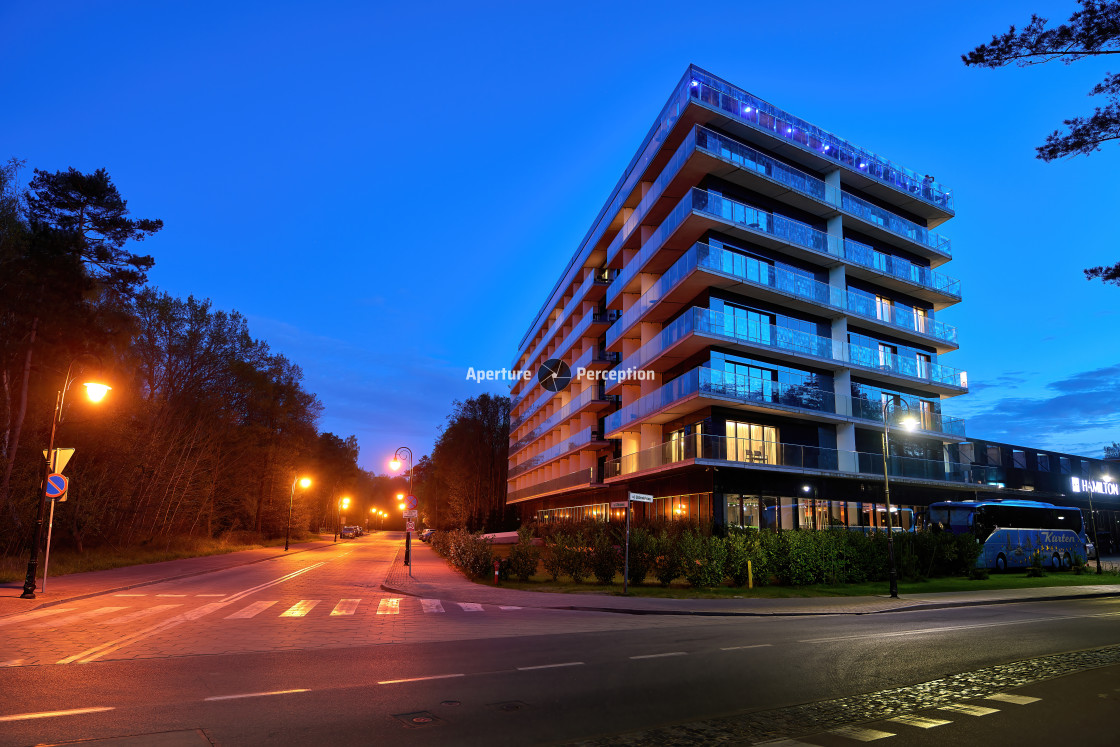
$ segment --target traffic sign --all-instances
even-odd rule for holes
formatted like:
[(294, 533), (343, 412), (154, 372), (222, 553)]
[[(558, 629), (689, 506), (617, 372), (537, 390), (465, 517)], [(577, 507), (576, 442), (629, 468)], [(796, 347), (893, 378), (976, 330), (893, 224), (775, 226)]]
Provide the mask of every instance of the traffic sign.
[(415, 522), (413, 519), (409, 519), (406, 524), (406, 531), (411, 532), (415, 531)]
[(652, 503), (654, 499), (654, 495), (629, 492), (629, 499), (635, 502)]
[(417, 518), (418, 512), (415, 508), (410, 510), (405, 510), (402, 515), (407, 519), (412, 519)]
[[(56, 448), (54, 451), (54, 459), (51, 465), (52, 472), (61, 474), (75, 452), (75, 448)], [(44, 459), (48, 458), (47, 450), (43, 450)]]
[(47, 477), (46, 494), (47, 498), (54, 500), (62, 498), (66, 494), (68, 486), (68, 479), (63, 475), (56, 473), (52, 473)]
[(628, 508), (628, 501), (612, 501), (610, 504), (611, 508)]
[(405, 504), (407, 509), (416, 509), (418, 504), (418, 499), (413, 495), (408, 495), (405, 499)]

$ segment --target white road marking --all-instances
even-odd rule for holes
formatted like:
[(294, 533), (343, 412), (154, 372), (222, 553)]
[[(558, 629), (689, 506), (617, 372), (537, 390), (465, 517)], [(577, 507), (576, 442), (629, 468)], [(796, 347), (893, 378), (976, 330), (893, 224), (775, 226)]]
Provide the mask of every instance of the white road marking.
[(401, 599), (399, 598), (384, 598), (380, 600), (376, 614), (380, 615), (395, 614), (399, 614), (399, 606)]
[(425, 613), (444, 613), (445, 611), (440, 600), (432, 599), (420, 599), (422, 605)]
[(935, 719), (914, 715), (904, 715), (888, 719), (887, 720), (920, 728), (927, 729), (949, 724), (953, 722), (946, 720)]
[(4, 662), (0, 663), (0, 667), (14, 667), (22, 665), (25, 660), (23, 659), (14, 659)]
[(1018, 695), (1000, 693), (989, 696), (986, 699), (994, 700), (1019, 705), (1023, 705), (1038, 702), (1040, 698)]
[(34, 629), (39, 629), (55, 627), (67, 625), (71, 623), (96, 617), (127, 609), (127, 607), (104, 607), (71, 615), (61, 618), (53, 618), (33, 626), (28, 626)]
[(859, 741), (867, 742), (889, 737), (895, 736), (894, 733), (854, 726), (846, 726), (831, 731), (830, 733), (845, 737)]
[(473, 603), (458, 603), (458, 604), (464, 612), (482, 612), (483, 610), (481, 604)]
[(221, 696), (214, 696), (205, 698), (204, 701), (217, 701), (268, 696), (305, 692), (310, 692), (310, 689), (294, 689), (277, 691), (250, 693)]
[(0, 620), (0, 627), (13, 624), (27, 622), (27, 621), (61, 613), (73, 611), (76, 608), (52, 608), (50, 609), (38, 610), (18, 615)]
[(687, 652), (679, 651), (675, 652), (671, 652), (655, 654), (634, 656), (628, 657), (631, 659), (646, 659), (667, 657), (687, 655)]
[(324, 565), (328, 561), (321, 561), (280, 577), (234, 594), (221, 601), (207, 604), (147, 628), (99, 645), (60, 660), (56, 663), (61, 664), (75, 662), (88, 663), (130, 644), (181, 624), (198, 618), (229, 605), (261, 590), (280, 584)]
[(280, 615), (280, 617), (305, 617), (315, 606), (319, 604), (321, 600), (301, 600)]
[(466, 676), (463, 674), (459, 673), (455, 674), (436, 675), (423, 677), (409, 678), (392, 680), (380, 681), (376, 684), (382, 685), (402, 683), (451, 678), (456, 678)]
[(197, 594), (194, 596), (199, 597), (224, 597), (227, 595), (225, 594)]
[(774, 747), (816, 747), (812, 745), (792, 739), (779, 739), (777, 740), (753, 743), (757, 746)]
[(137, 597), (146, 596), (146, 593), (118, 593), (113, 596), (122, 597)]
[(758, 648), (763, 647), (769, 647), (773, 644), (754, 644), (756, 645), (751, 645), (728, 647), (724, 647), (720, 649), (724, 651), (738, 650), (742, 650)]
[(56, 711), (18, 714), (7, 716), (0, 716), (0, 722), (24, 720), (55, 717), (109, 711), (115, 709), (112, 707), (93, 707), (89, 708), (85, 708)]
[(1060, 616), (1056, 617), (1037, 618), (1000, 622), (930, 628), (891, 632), (881, 632), (824, 638), (806, 639), (797, 641), (803, 643), (815, 643), (832, 642), (868, 638), (896, 637), (953, 631), (1006, 626), (1021, 624), (1030, 624), (1047, 621), (1075, 619), (1082, 616)]
[(161, 594), (157, 594), (156, 597), (186, 597), (186, 594), (176, 594), (165, 593)]
[(520, 671), (530, 671), (534, 670), (556, 668), (576, 666), (584, 665), (584, 662), (565, 662), (565, 663), (520, 667), (516, 667)]
[(519, 606), (499, 606), (499, 609), (505, 611), (521, 610), (523, 608)]
[(942, 710), (957, 712), (978, 717), (1000, 712), (997, 709), (968, 704), (951, 704), (938, 708)]
[(276, 604), (278, 600), (270, 601), (259, 601), (251, 604), (241, 610), (226, 617), (225, 619), (244, 619), (253, 617), (269, 607)]
[(362, 599), (342, 599), (331, 612), (330, 616), (354, 615)]
[(138, 619), (165, 611), (180, 606), (180, 604), (166, 604), (138, 610), (120, 617), (112, 618), (107, 620), (99, 621), (107, 625), (116, 625), (130, 623)]

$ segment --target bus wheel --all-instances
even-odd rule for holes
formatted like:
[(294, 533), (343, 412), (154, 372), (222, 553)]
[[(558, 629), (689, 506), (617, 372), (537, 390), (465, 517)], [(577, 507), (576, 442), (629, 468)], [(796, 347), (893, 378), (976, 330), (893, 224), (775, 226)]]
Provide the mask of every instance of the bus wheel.
[(1070, 552), (1065, 552), (1063, 559), (1063, 563), (1064, 567), (1068, 569), (1072, 567), (1072, 558)]
[(1002, 572), (1006, 571), (1007, 567), (1007, 560), (1004, 554), (1000, 553), (997, 557), (995, 563), (997, 571)]
[(1061, 557), (1058, 552), (1054, 552), (1052, 559), (1052, 567), (1055, 569), (1060, 569), (1062, 566), (1062, 562)]

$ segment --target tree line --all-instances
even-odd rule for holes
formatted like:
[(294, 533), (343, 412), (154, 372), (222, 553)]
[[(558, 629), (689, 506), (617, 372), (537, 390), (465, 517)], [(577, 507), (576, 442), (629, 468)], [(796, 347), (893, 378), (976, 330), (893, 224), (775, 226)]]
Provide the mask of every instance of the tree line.
[[(130, 217), (126, 203), (106, 172), (36, 171), (26, 189), (18, 184), (23, 163), (12, 160), (0, 169), (0, 553), (23, 552), (37, 511), (43, 460), (58, 395), (70, 367), (76, 382), (67, 392), (55, 446), (77, 449), (65, 471), (71, 482), (67, 501), (58, 505), (54, 536), (81, 549), (90, 543), (127, 546), (183, 535), (214, 536), (241, 530), (272, 537), (284, 533), (293, 481), (300, 474), (314, 477), (311, 488), (297, 490), (292, 524), (296, 531), (334, 526), (337, 496), (391, 490), (357, 466), (357, 438), (317, 432), (316, 421), (323, 408), (314, 394), (305, 390), (301, 368), (253, 337), (242, 314), (214, 309), (208, 299), (174, 297), (145, 283), (155, 260), (132, 249), (162, 229), (162, 221)], [(80, 383), (97, 375), (114, 388), (100, 406), (83, 400)]]

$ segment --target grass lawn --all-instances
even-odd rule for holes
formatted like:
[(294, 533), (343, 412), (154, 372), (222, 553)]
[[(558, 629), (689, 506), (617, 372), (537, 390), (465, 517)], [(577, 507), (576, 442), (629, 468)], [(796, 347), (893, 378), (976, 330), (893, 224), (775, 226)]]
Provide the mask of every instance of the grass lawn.
[[(757, 586), (753, 588), (724, 586), (704, 589), (693, 589), (681, 578), (666, 589), (650, 576), (644, 585), (629, 587), (629, 596), (686, 599), (783, 598), (870, 596), (888, 596), (887, 581), (831, 586), (827, 585), (793, 586)], [(933, 593), (1108, 584), (1120, 584), (1120, 573), (1108, 570), (1098, 577), (1092, 571), (1077, 575), (1070, 571), (1048, 571), (1042, 578), (1028, 578), (1023, 569), (1001, 573), (992, 572), (988, 580), (972, 580), (961, 577), (939, 578), (916, 582), (899, 581), (899, 596), (921, 596)], [(502, 587), (541, 592), (622, 595), (622, 575), (617, 573), (612, 585), (600, 585), (592, 578), (579, 585), (564, 577), (556, 583), (538, 567), (538, 572), (528, 583), (511, 580), (502, 582)], [(497, 557), (508, 557), (510, 545), (496, 545), (491, 548)]]
[[(238, 542), (207, 538), (174, 538), (170, 543), (158, 542), (142, 547), (129, 547), (115, 548), (107, 546), (91, 548), (80, 554), (70, 549), (52, 549), (48, 569), (50, 578), (75, 573), (146, 564), (178, 559), (223, 554), (271, 546), (283, 545), (285, 539), (281, 538), (251, 543)], [(16, 556), (0, 556), (0, 583), (5, 583), (25, 580), (29, 555), (23, 554)], [(293, 537), (293, 541), (300, 542), (319, 539), (319, 535), (309, 535), (299, 538)], [(41, 553), (39, 557), (39, 572), (41, 576), (45, 556)]]

